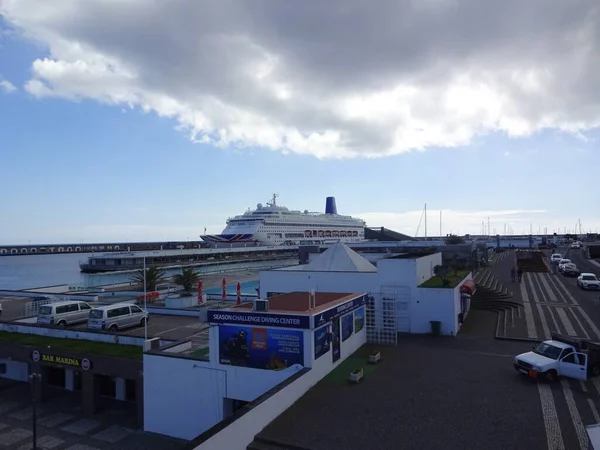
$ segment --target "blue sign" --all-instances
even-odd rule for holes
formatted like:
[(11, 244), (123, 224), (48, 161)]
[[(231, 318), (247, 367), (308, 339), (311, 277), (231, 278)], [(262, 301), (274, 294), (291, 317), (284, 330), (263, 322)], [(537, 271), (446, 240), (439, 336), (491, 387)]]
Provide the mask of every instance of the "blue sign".
[(296, 365), (304, 367), (304, 353), (303, 331), (271, 329), (233, 325), (221, 325), (219, 329), (219, 358), (220, 364), (253, 368), (267, 370), (282, 370)]
[(350, 301), (329, 309), (321, 313), (314, 316), (314, 328), (316, 328), (339, 317), (343, 315), (351, 312), (357, 309), (366, 304), (366, 295), (361, 296)]
[(354, 331), (354, 313), (349, 313), (341, 318), (341, 332), (342, 336), (341, 338), (342, 342), (346, 340), (351, 337)]
[(255, 312), (249, 312), (226, 310), (207, 310), (207, 322), (217, 324), (237, 324), (253, 326), (266, 326), (301, 329), (310, 329), (310, 316), (306, 316), (286, 314), (275, 314)]
[(329, 352), (330, 348), (330, 341), (329, 337), (328, 326), (324, 326), (314, 331), (314, 356), (315, 360)]
[(354, 331), (355, 333), (359, 333), (364, 327), (365, 323), (365, 307), (362, 307), (354, 311)]

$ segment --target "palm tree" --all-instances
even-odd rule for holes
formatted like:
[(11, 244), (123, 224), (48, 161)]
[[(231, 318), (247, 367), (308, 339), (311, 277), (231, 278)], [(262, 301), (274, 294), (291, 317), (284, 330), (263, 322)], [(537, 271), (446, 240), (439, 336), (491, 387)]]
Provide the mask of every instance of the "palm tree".
[[(146, 283), (145, 289), (148, 291), (155, 291), (158, 284), (163, 281), (166, 271), (155, 266), (151, 266), (146, 269), (145, 279)], [(138, 271), (131, 277), (131, 281), (137, 284), (144, 285), (144, 269)]]
[(200, 278), (200, 274), (196, 270), (194, 267), (188, 267), (186, 268), (182, 268), (182, 273), (178, 274), (173, 277), (173, 281), (178, 285), (183, 287), (184, 291), (188, 292), (192, 290), (193, 286), (197, 283)]

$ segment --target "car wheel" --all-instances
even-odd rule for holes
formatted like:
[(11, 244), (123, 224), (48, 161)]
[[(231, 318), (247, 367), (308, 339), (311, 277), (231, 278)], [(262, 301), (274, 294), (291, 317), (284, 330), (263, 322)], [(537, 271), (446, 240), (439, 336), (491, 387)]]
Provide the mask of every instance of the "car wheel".
[(546, 371), (545, 376), (546, 380), (551, 383), (557, 380), (557, 373), (555, 370), (551, 370), (547, 372)]
[(66, 322), (64, 321), (60, 321), (58, 324), (59, 327), (64, 328), (66, 326)]
[(145, 326), (146, 322), (146, 318), (142, 318), (140, 322), (140, 326)]
[(109, 327), (109, 331), (114, 332), (118, 331), (118, 326), (114, 324)]

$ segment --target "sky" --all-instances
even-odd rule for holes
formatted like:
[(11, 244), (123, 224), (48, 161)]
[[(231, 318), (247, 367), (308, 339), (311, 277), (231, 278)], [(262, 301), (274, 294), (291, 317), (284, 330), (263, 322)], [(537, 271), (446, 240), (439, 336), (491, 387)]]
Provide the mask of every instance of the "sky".
[(193, 1), (131, 0), (0, 0), (0, 244), (197, 239), (204, 232), (221, 233), (227, 219), (279, 194), (279, 203), (293, 209), (323, 211), (326, 196), (336, 196), (339, 212), (366, 219), (368, 226), (383, 226), (411, 235), (425, 235), (422, 212), (427, 203), (427, 235), (479, 233), (488, 232), (573, 231), (580, 219), (583, 231), (600, 231), (600, 82), (600, 4), (594, 0), (507, 0), (500, 2), (473, 0), (395, 0), (307, 2), (212, 0)]

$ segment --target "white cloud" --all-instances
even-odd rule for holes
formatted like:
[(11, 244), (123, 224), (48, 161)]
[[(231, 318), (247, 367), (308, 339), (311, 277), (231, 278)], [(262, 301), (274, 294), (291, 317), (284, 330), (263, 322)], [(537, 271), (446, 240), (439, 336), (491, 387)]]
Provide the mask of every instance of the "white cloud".
[(17, 89), (12, 83), (7, 80), (0, 79), (0, 90), (3, 90), (4, 92), (9, 94), (15, 92)]
[(58, 3), (41, 0), (4, 0), (0, 5), (0, 13), (23, 34), (46, 44), (50, 55), (32, 62), (32, 77), (25, 89), (36, 97), (53, 96), (71, 99), (89, 98), (122, 107), (137, 108), (177, 120), (194, 141), (242, 148), (254, 146), (321, 157), (376, 157), (431, 147), (452, 147), (467, 144), (477, 135), (500, 130), (512, 136), (528, 136), (544, 128), (556, 128), (582, 137), (585, 131), (600, 125), (600, 27), (600, 4), (595, 0), (580, 0), (575, 7), (567, 2), (540, 0), (489, 2), (478, 0), (447, 1), (379, 0), (372, 2), (345, 0), (315, 3), (260, 0), (249, 2), (168, 2), (161, 0), (64, 0)]
[[(539, 230), (543, 233), (546, 228), (550, 234), (555, 230), (559, 232), (564, 232), (565, 227), (573, 231), (576, 225), (570, 219), (562, 220), (544, 210), (502, 210), (474, 211), (442, 210), (442, 234), (482, 234), (482, 227), (487, 232), (489, 218), (490, 233), (504, 234), (505, 224), (507, 231), (512, 229), (514, 234), (527, 234), (531, 228), (536, 235)], [(419, 227), (418, 237), (423, 237), (425, 229), (423, 211), (410, 211), (402, 213), (384, 213), (372, 212), (351, 214), (352, 216), (362, 218), (367, 222), (367, 226), (378, 227), (382, 226), (414, 237)], [(427, 236), (440, 236), (440, 210), (428, 210), (427, 217)], [(582, 221), (582, 229), (586, 231), (597, 232), (600, 225), (600, 221)]]

